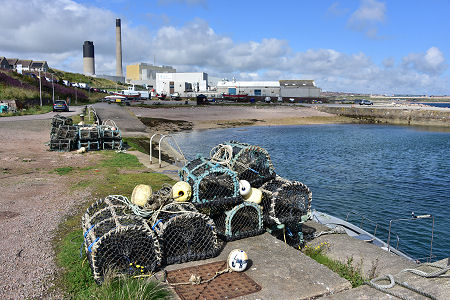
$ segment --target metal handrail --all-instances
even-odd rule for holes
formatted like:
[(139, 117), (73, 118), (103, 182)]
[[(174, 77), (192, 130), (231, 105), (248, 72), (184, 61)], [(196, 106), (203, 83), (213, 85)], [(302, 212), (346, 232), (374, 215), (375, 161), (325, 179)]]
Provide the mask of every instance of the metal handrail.
[(400, 239), (398, 234), (394, 232), (389, 232), (389, 230), (384, 227), (379, 225), (376, 222), (362, 214), (359, 213), (355, 211), (351, 211), (349, 212), (348, 212), (345, 220), (348, 222), (349, 215), (352, 214), (356, 215), (361, 217), (361, 220), (359, 228), (363, 229), (363, 224), (365, 219), (366, 220), (370, 222), (373, 227), (374, 225), (374, 231), (373, 236), (376, 237), (377, 231), (378, 229), (388, 232), (388, 237), (390, 233), (395, 236), (396, 241), (397, 241), (395, 249), (398, 249)]
[[(411, 218), (407, 218), (391, 219), (389, 223), (389, 230), (387, 244), (388, 252), (390, 248), (391, 227), (393, 222), (402, 221), (411, 221), (425, 219), (431, 218), (432, 220), (431, 238), (430, 241), (430, 254), (428, 258), (427, 257), (427, 262), (431, 262), (432, 258), (433, 258), (432, 249), (434, 234), (434, 216), (430, 214), (420, 215), (416, 216), (413, 211)], [(398, 240), (397, 242), (397, 249), (398, 247)]]
[(166, 138), (171, 138), (176, 146), (178, 150), (178, 153), (182, 156), (182, 160), (185, 161), (186, 161), (186, 159), (180, 147), (173, 136), (169, 134), (165, 135), (160, 133), (156, 133), (151, 136), (150, 141), (149, 148), (149, 152), (150, 164), (152, 164), (152, 146), (153, 138), (156, 136), (160, 136), (160, 138), (158, 144), (158, 148), (159, 153), (158, 155), (159, 161), (159, 165), (160, 169), (162, 167), (161, 148), (161, 142)]
[(154, 137), (160, 135), (158, 136), (162, 136), (162, 134), (160, 133), (156, 133), (152, 135), (150, 139), (149, 150), (149, 154), (150, 164), (154, 163), (152, 161), (152, 142)]

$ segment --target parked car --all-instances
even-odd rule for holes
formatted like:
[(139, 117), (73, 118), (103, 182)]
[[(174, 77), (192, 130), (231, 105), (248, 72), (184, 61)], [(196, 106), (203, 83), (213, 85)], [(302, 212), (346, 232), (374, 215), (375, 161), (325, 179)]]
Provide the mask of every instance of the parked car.
[(271, 101), (271, 97), (267, 96), (266, 96), (264, 100), (266, 103), (270, 103)]
[(172, 101), (173, 100), (181, 100), (180, 94), (177, 92), (174, 93), (170, 95)]
[(65, 100), (55, 100), (55, 102), (53, 104), (53, 110), (54, 112), (59, 111), (64, 111), (68, 112), (69, 110), (69, 106)]
[(369, 100), (364, 99), (360, 101), (359, 104), (360, 105), (373, 105), (373, 102)]

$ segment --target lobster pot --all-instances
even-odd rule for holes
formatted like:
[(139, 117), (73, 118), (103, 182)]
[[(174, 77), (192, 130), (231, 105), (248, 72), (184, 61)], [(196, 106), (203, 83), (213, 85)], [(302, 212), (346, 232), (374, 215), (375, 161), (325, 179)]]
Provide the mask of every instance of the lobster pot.
[(77, 126), (67, 125), (62, 125), (58, 127), (53, 136), (54, 139), (70, 139), (74, 141), (78, 138), (78, 130)]
[(205, 259), (217, 256), (222, 248), (222, 244), (217, 236), (216, 228), (212, 220), (207, 216), (196, 211), (194, 206), (189, 204), (185, 206), (177, 204), (168, 204), (162, 208), (163, 213), (158, 214), (158, 219), (152, 227), (159, 236), (164, 256), (163, 261), (167, 265)]
[(71, 151), (74, 147), (73, 145), (73, 141), (70, 139), (52, 139), (50, 142), (50, 150), (53, 151), (58, 151), (67, 152)]
[(80, 126), (79, 129), (79, 135), (78, 148), (84, 147), (89, 151), (96, 150), (100, 150), (101, 148), (101, 143), (100, 132), (98, 126)]
[(73, 125), (73, 120), (70, 118), (65, 117), (58, 114), (52, 118), (52, 127), (58, 127), (62, 125)]
[(99, 285), (103, 282), (105, 274), (111, 271), (115, 273), (132, 275), (153, 272), (161, 265), (162, 257), (158, 238), (143, 218), (133, 215), (115, 216), (92, 225), (84, 233), (86, 254), (93, 274), (94, 279)]
[(276, 178), (266, 183), (260, 188), (263, 193), (262, 203), (264, 214), (264, 222), (268, 225), (295, 223), (302, 221), (302, 217), (308, 215), (310, 211), (312, 197), (312, 193), (306, 185), (297, 181), (289, 181), (276, 175)]
[(201, 157), (188, 162), (179, 172), (180, 179), (187, 182), (191, 185), (193, 191), (191, 201), (197, 208), (219, 206), (230, 204), (236, 204), (242, 202), (242, 199), (239, 193), (239, 184), (237, 174), (229, 169), (218, 164), (213, 163)]
[(122, 149), (122, 139), (120, 131), (116, 126), (104, 125), (99, 126), (99, 127), (101, 138), (103, 142), (102, 148), (106, 150), (118, 150)]
[(76, 126), (66, 125), (60, 125), (58, 128), (54, 127), (52, 128), (50, 144), (50, 150), (55, 151), (69, 151), (73, 150), (76, 146), (76, 142), (78, 137), (78, 131)]
[(245, 202), (233, 207), (229, 210), (216, 214), (212, 213), (212, 217), (217, 229), (219, 237), (227, 241), (231, 241), (253, 236), (260, 234), (264, 232), (263, 221), (263, 216), (261, 208), (259, 205), (252, 202)]
[(129, 207), (124, 200), (125, 197), (118, 195), (112, 195), (102, 199), (98, 200), (91, 205), (83, 216), (82, 219), (82, 227), (84, 231), (88, 231), (89, 228), (98, 223), (104, 220), (114, 217), (119, 216), (119, 217), (133, 215), (132, 211)]
[(232, 170), (236, 172), (239, 179), (242, 180), (247, 180), (251, 186), (257, 188), (261, 186), (266, 182), (272, 180), (276, 176), (272, 162), (268, 153), (265, 149), (258, 146), (251, 145), (234, 141), (231, 141), (224, 144), (232, 146), (232, 158), (229, 165)]

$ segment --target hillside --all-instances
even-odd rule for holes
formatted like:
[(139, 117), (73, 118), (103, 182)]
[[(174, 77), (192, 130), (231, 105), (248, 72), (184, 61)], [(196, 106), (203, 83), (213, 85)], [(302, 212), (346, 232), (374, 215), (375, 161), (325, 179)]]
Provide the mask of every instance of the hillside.
[[(117, 87), (115, 82), (105, 79), (90, 77), (80, 74), (61, 71), (61, 70), (52, 69), (47, 73), (42, 73), (42, 95), (43, 103), (48, 105), (52, 100), (53, 87), (56, 99), (70, 99), (82, 102), (94, 102), (105, 95), (105, 94), (78, 88), (65, 86), (62, 80), (67, 80), (70, 82), (81, 82), (86, 83), (93, 88), (114, 90)], [(28, 72), (21, 74), (8, 70), (0, 70), (0, 100), (19, 100), (26, 106), (31, 106), (39, 104), (40, 100), (39, 93), (39, 81), (37, 72)], [(44, 78), (52, 78), (52, 73), (55, 82), (48, 81)], [(125, 87), (122, 85), (117, 85), (118, 90)]]

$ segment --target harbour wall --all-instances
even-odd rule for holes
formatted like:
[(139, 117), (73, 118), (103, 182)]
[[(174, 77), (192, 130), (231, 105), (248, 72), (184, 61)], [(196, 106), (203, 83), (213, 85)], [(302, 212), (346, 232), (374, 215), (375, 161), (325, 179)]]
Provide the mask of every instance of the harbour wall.
[(341, 107), (321, 106), (316, 108), (321, 111), (347, 117), (354, 118), (366, 123), (381, 123), (401, 125), (441, 126), (450, 127), (450, 110), (432, 109), (402, 108), (387, 108), (365, 107)]

